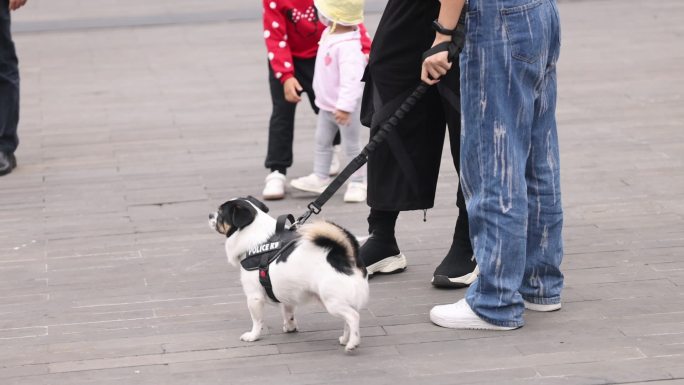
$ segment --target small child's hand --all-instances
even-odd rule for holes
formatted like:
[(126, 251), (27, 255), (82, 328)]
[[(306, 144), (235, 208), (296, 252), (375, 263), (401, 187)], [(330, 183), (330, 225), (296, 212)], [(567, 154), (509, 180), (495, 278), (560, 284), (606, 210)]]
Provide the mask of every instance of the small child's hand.
[(20, 8), (26, 4), (27, 0), (9, 0), (9, 9), (13, 11), (14, 11)]
[(302, 87), (295, 77), (290, 77), (285, 81), (283, 85), (284, 91), (284, 95), (286, 100), (291, 103), (297, 103), (302, 100), (299, 94), (303, 91)]
[(337, 124), (345, 126), (349, 124), (350, 120), (350, 112), (348, 112), (340, 110), (335, 110), (333, 114), (334, 114), (334, 117)]

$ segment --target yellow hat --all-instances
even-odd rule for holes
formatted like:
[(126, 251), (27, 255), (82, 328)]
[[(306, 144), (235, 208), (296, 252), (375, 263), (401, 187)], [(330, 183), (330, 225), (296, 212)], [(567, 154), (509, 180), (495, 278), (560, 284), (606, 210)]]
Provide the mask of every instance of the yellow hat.
[(364, 0), (314, 0), (314, 3), (319, 12), (325, 17), (331, 20), (332, 22), (340, 25), (349, 26), (357, 25), (363, 22)]

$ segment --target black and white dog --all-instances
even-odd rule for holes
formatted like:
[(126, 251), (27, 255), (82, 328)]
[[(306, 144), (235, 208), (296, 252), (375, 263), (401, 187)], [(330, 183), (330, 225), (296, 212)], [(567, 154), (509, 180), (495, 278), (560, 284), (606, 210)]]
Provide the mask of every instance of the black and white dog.
[[(330, 222), (320, 222), (304, 225), (295, 230), (283, 230), (290, 233), (280, 238), (276, 232), (276, 220), (267, 214), (268, 208), (254, 197), (232, 199), (221, 205), (216, 213), (209, 214), (209, 224), (211, 228), (226, 236), (225, 248), (228, 260), (234, 266), (241, 266), (240, 277), (253, 323), (251, 331), (245, 333), (239, 338), (244, 341), (254, 341), (259, 339), (263, 325), (262, 316), (264, 304), (280, 302), (284, 322), (283, 332), (293, 332), (298, 329), (294, 316), (295, 306), (311, 301), (320, 302), (330, 314), (345, 319), (344, 333), (338, 340), (350, 352), (360, 344), (359, 311), (368, 302), (369, 290), (366, 269), (358, 257), (358, 243), (353, 235), (344, 229)], [(265, 263), (265, 253), (277, 252), (269, 263)], [(249, 259), (257, 259), (251, 266), (262, 264), (256, 268), (249, 268)]]

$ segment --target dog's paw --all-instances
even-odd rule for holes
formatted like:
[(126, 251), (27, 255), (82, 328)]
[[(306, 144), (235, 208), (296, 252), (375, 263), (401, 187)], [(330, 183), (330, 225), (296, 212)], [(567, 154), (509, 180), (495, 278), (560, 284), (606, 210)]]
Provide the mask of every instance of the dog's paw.
[(339, 341), (340, 345), (347, 345), (347, 344), (349, 341), (349, 336), (347, 335), (343, 335), (339, 337)]
[(297, 325), (296, 323), (292, 323), (290, 324), (284, 324), (282, 330), (283, 328), (283, 332), (287, 333), (291, 333), (299, 331), (298, 330)]
[(357, 343), (355, 343), (350, 342), (346, 344), (345, 349), (346, 352), (350, 352), (357, 348), (359, 345), (358, 341)]
[(247, 333), (242, 334), (240, 338), (241, 341), (250, 342), (252, 342), (258, 340), (260, 336), (259, 333), (245, 332)]

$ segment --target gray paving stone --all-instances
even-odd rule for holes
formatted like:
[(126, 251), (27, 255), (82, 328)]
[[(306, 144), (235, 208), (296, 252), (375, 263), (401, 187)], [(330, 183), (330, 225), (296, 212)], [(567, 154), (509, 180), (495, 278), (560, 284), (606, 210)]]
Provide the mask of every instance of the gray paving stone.
[[(564, 41), (559, 70), (559, 116), (565, 214), (564, 309), (551, 314), (525, 313), (526, 327), (511, 333), (439, 329), (427, 320), (432, 305), (458, 301), (465, 291), (435, 290), (428, 284), (434, 269), (448, 249), (457, 212), (454, 192), (459, 182), (445, 146), (434, 211), (401, 213), (397, 226), (398, 242), (410, 261), (406, 273), (371, 279), (371, 302), (361, 313), (362, 345), (355, 353), (345, 354), (337, 342), (342, 322), (315, 305), (298, 310), (299, 333), (283, 334), (278, 309), (267, 308), (263, 340), (249, 344), (238, 340), (251, 324), (236, 269), (226, 264), (221, 237), (208, 229), (205, 216), (230, 197), (259, 193), (263, 183), (269, 99), (258, 2), (202, 0), (193, 2), (124, 0), (93, 2), (33, 0), (13, 18), (22, 71), (22, 110), (18, 169), (0, 180), (0, 380), (3, 385), (227, 384), (490, 384), (527, 385), (643, 383), (678, 385), (684, 377), (684, 261), (684, 141), (682, 100), (684, 53), (679, 47), (684, 6), (676, 0), (645, 3), (634, 0), (560, 1)], [(292, 177), (310, 173), (315, 119), (309, 107), (299, 106)], [(326, 206), (320, 217), (334, 220), (360, 235), (366, 234), (367, 206), (343, 204), (339, 193)], [(313, 196), (291, 192), (286, 200), (268, 203), (274, 214), (302, 212)], [(373, 32), (385, 1), (367, 0), (367, 24)]]
[(608, 384), (615, 383), (670, 380), (674, 378), (670, 373), (669, 367), (673, 365), (678, 366), (674, 363), (682, 359), (680, 358), (667, 357), (665, 358), (649, 358), (622, 360), (610, 360), (598, 363), (589, 361), (572, 365), (554, 365), (542, 367), (538, 369), (542, 376), (569, 376), (581, 378), (591, 378), (596, 379)]

